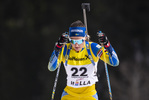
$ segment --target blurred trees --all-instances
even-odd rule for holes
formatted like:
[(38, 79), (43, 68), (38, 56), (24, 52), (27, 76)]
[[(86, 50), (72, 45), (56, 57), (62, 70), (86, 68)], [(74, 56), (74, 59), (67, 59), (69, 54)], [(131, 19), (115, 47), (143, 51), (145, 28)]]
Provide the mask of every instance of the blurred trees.
[[(26, 100), (26, 99), (33, 100), (50, 100), (55, 76), (55, 72), (49, 72), (47, 68), (48, 61), (51, 54), (53, 50), (54, 45), (58, 38), (63, 32), (68, 31), (69, 25), (74, 21), (79, 19), (83, 21), (83, 17), (82, 13), (81, 4), (83, 2), (91, 2), (91, 11), (87, 13), (88, 25), (89, 34), (91, 35), (91, 39), (98, 43), (96, 36), (96, 32), (99, 28), (105, 33), (106, 33), (112, 45), (115, 49), (119, 57), (120, 61), (119, 67), (115, 68), (109, 67), (110, 78), (113, 95), (114, 100), (149, 100), (148, 91), (149, 85), (148, 74), (149, 68), (148, 37), (149, 29), (148, 31), (149, 16), (148, 12), (149, 8), (148, 5), (149, 1), (143, 0), (116, 0), (112, 1), (108, 0), (100, 0), (96, 1), (82, 0), (83, 1), (78, 0), (74, 1), (66, 0), (61, 1), (35, 0), (4, 0), (0, 2), (0, 60), (0, 67), (1, 65), (0, 76), (1, 81), (0, 84), (0, 99), (3, 100), (17, 99)], [(110, 97), (108, 97), (106, 78), (102, 61), (99, 64), (100, 83), (98, 83), (97, 88), (101, 100), (106, 100)], [(62, 76), (66, 76), (65, 72), (62, 66), (60, 73), (59, 81), (56, 92), (56, 99), (59, 99), (62, 91), (66, 84), (66, 79)]]

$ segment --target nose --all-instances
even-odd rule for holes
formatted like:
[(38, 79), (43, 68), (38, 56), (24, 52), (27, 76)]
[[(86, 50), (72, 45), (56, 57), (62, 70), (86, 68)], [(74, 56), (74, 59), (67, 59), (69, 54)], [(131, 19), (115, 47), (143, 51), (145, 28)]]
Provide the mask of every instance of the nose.
[(77, 43), (75, 43), (75, 47), (78, 47), (80, 45)]

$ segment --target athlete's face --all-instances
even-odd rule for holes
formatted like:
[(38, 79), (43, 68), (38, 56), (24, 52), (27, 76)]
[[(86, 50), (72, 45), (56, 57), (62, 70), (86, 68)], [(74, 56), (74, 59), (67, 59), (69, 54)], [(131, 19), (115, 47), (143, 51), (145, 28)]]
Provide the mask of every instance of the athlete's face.
[(87, 38), (83, 37), (73, 37), (69, 38), (71, 39), (71, 44), (72, 46), (75, 50), (76, 51), (78, 52), (79, 51), (84, 47), (85, 39)]

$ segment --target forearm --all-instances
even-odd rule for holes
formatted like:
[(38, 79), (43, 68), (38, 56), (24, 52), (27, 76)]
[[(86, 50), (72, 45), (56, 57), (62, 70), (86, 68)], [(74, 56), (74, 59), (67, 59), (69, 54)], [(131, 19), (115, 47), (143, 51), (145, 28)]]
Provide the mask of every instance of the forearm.
[(119, 61), (117, 55), (115, 51), (111, 45), (106, 35), (100, 31), (98, 32), (97, 33), (97, 34), (99, 38), (99, 44), (103, 46), (104, 46), (104, 48), (108, 51), (105, 53), (106, 52), (102, 53), (103, 51), (104, 50), (99, 50), (102, 52), (98, 54), (105, 54), (103, 55), (105, 56), (101, 56), (101, 59), (105, 61), (107, 63), (112, 66), (118, 66), (119, 65)]
[(60, 54), (62, 50), (62, 48), (64, 44), (65, 41), (67, 41), (65, 37), (62, 35), (60, 39), (59, 37), (58, 43), (57, 41), (54, 48), (54, 50), (51, 56), (48, 64), (48, 68), (50, 71), (54, 71), (59, 67), (61, 58), (59, 61)]
[(111, 45), (110, 43), (108, 47), (104, 47), (107, 49), (109, 57), (108, 58), (108, 62), (109, 60), (108, 64), (112, 66), (118, 66), (119, 64), (119, 60), (117, 55), (114, 49)]
[(56, 69), (59, 65), (60, 64), (59, 61), (58, 56), (59, 58), (60, 51), (58, 51), (54, 50), (50, 58), (48, 65), (48, 69), (51, 71), (55, 71)]

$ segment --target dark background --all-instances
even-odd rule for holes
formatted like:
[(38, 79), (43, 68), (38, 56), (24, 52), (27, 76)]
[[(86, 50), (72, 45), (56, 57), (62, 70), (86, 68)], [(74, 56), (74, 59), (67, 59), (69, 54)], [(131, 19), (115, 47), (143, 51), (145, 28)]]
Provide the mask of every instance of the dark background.
[[(91, 0), (25, 0), (1, 0), (0, 3), (0, 81), (0, 100), (50, 100), (54, 83), (56, 72), (52, 72), (48, 71), (47, 67), (50, 56), (53, 50), (55, 43), (63, 32), (68, 31), (70, 24), (78, 19), (83, 21), (83, 13), (81, 7), (81, 2), (89, 2), (91, 5), (91, 11), (87, 13), (88, 26), (88, 30), (92, 41), (97, 42), (97, 38), (96, 33), (98, 29), (102, 30), (108, 37), (111, 43), (118, 55), (120, 61), (120, 65), (115, 68), (108, 66), (109, 70), (111, 85), (113, 96), (113, 100), (149, 100), (149, 91), (148, 93), (149, 85), (149, 80), (148, 76), (149, 68), (149, 46), (148, 48), (149, 40), (149, 26), (148, 28), (149, 20), (149, 0), (99, 0), (95, 1)], [(100, 100), (109, 100), (108, 91), (105, 72), (102, 60), (99, 62), (98, 73), (100, 74), (99, 81), (101, 81), (97, 83), (97, 89), (99, 96)], [(66, 84), (66, 75), (64, 69), (62, 65), (56, 91), (55, 100), (60, 100), (61, 94)]]

